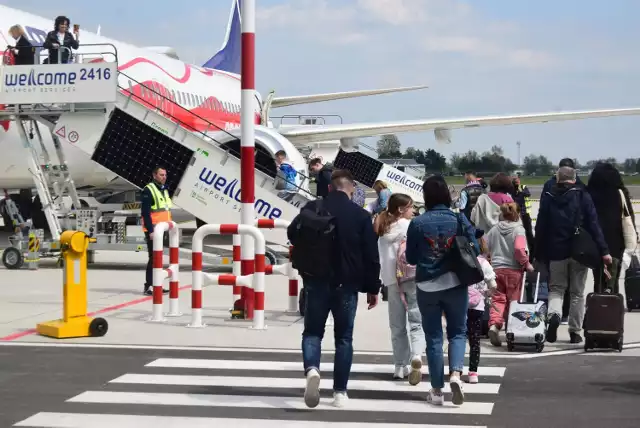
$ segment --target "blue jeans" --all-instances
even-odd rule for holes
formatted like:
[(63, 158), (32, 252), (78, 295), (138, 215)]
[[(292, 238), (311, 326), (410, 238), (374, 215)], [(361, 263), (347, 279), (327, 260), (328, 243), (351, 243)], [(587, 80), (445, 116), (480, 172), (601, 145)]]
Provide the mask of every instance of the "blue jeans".
[(337, 392), (346, 392), (353, 358), (353, 331), (358, 299), (358, 294), (353, 287), (334, 287), (322, 281), (314, 280), (304, 280), (304, 289), (306, 293), (304, 327), (302, 343), (302, 349), (305, 374), (312, 368), (320, 370), (321, 344), (324, 334), (326, 321), (330, 311), (333, 315), (334, 321), (335, 350), (333, 380), (333, 389)]
[(448, 353), (449, 367), (449, 373), (455, 371), (462, 372), (464, 367), (464, 358), (466, 346), (466, 327), (468, 303), (468, 292), (467, 287), (459, 286), (454, 288), (435, 292), (424, 292), (418, 288), (417, 293), (418, 304), (422, 317), (422, 323), (426, 338), (427, 346), (426, 352), (432, 388), (444, 388), (443, 334), (441, 317), (444, 312), (447, 326), (447, 336), (449, 343)]

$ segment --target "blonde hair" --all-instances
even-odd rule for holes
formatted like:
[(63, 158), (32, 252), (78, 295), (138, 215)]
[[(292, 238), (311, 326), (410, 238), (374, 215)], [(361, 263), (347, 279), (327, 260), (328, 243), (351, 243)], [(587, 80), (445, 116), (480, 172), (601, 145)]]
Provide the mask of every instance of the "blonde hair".
[(387, 207), (384, 211), (377, 216), (374, 225), (374, 229), (379, 238), (389, 232), (391, 225), (399, 219), (402, 214), (402, 208), (406, 208), (413, 204), (413, 201), (411, 197), (405, 194), (396, 193), (390, 196)]
[(480, 255), (486, 256), (484, 257), (489, 258), (490, 254), (490, 252), (485, 239), (483, 238), (485, 237), (481, 237), (478, 241), (480, 253)]
[(520, 217), (520, 208), (518, 204), (512, 202), (510, 203), (505, 203), (500, 206), (501, 215), (501, 219), (506, 221), (517, 222)]
[(14, 25), (9, 28), (9, 32), (11, 35), (16, 34), (20, 36), (24, 36), (25, 32), (22, 26), (18, 25)]
[(375, 190), (381, 191), (388, 188), (388, 186), (385, 181), (380, 180), (376, 180), (374, 183), (373, 188)]

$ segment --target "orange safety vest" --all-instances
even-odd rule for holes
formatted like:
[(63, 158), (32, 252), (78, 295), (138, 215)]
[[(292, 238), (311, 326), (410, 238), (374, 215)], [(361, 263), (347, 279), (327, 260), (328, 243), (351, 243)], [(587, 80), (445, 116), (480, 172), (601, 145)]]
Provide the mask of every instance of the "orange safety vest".
[[(150, 183), (144, 187), (150, 190), (153, 199), (153, 203), (151, 207), (151, 220), (153, 225), (163, 222), (172, 221), (171, 211), (172, 203), (167, 190), (165, 189), (162, 193), (154, 183)], [(143, 231), (146, 232), (148, 231), (144, 223), (144, 218), (143, 221)]]

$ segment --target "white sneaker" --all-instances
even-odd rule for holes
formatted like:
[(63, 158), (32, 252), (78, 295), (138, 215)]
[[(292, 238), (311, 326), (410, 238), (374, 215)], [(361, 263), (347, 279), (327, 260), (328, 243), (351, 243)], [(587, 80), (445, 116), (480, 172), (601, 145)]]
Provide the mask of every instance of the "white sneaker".
[(319, 404), (320, 398), (320, 392), (319, 388), (320, 384), (320, 376), (319, 372), (315, 369), (311, 369), (307, 372), (306, 379), (306, 386), (304, 394), (304, 400), (307, 407), (311, 408), (315, 408)]
[(489, 330), (488, 334), (490, 341), (490, 343), (494, 346), (499, 347), (501, 346), (500, 331), (495, 325), (492, 325)]
[(427, 402), (433, 405), (442, 406), (443, 406), (444, 402), (444, 396), (442, 392), (437, 393), (434, 389), (430, 389), (427, 394)]
[(332, 403), (334, 407), (341, 408), (345, 406), (348, 401), (348, 396), (346, 392), (334, 392), (333, 395), (333, 403)]
[(480, 381), (479, 380), (477, 372), (469, 372), (468, 375), (468, 383), (471, 384), (476, 384)]
[(393, 379), (396, 380), (402, 380), (408, 376), (409, 374), (409, 368), (406, 366), (396, 366), (394, 370)]
[(422, 379), (422, 374), (421, 370), (422, 366), (422, 361), (420, 356), (417, 356), (412, 359), (411, 364), (411, 370), (408, 376), (409, 378), (409, 384), (414, 386), (419, 384)]
[(464, 402), (464, 397), (462, 381), (461, 382), (460, 378), (456, 375), (451, 376), (449, 381), (452, 394), (452, 403), (455, 405), (462, 405)]

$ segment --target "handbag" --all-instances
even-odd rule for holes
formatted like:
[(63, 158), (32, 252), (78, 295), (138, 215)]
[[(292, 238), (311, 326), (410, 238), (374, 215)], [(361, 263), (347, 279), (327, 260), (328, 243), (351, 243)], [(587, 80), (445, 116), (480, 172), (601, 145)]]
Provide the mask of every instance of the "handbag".
[(578, 208), (576, 218), (574, 225), (574, 234), (571, 243), (571, 258), (573, 259), (582, 265), (592, 269), (599, 269), (602, 264), (602, 260), (600, 252), (592, 236), (582, 225), (583, 218), (582, 207), (583, 190), (580, 190)]
[(456, 274), (461, 285), (468, 286), (476, 284), (484, 280), (484, 274), (481, 265), (477, 258), (477, 252), (474, 245), (465, 234), (462, 225), (460, 214), (456, 214), (458, 226), (451, 250), (452, 252), (452, 271)]
[(619, 192), (621, 200), (621, 216), (622, 228), (625, 250), (632, 250), (636, 248), (638, 241), (638, 237), (635, 226), (632, 220), (625, 197), (623, 192), (619, 188)]

